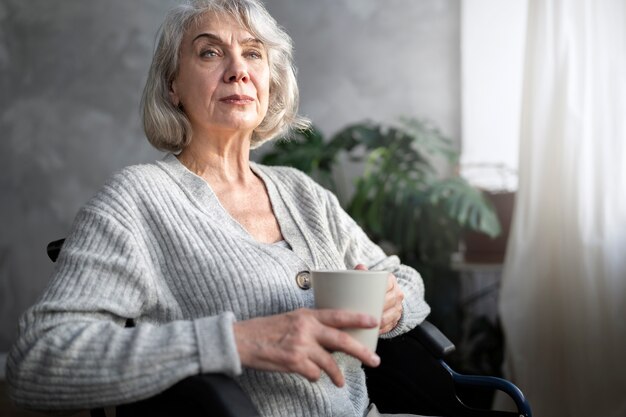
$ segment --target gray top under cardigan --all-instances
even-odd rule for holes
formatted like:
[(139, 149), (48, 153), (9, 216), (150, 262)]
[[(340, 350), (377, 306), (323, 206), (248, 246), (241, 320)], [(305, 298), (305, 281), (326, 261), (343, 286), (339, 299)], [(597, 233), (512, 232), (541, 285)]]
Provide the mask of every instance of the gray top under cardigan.
[[(235, 345), (232, 322), (314, 306), (312, 292), (299, 288), (295, 278), (299, 271), (315, 269), (346, 269), (362, 262), (371, 269), (392, 270), (405, 294), (404, 313), (398, 326), (383, 337), (392, 337), (412, 329), (426, 317), (430, 310), (424, 299), (423, 281), (416, 271), (385, 255), (341, 208), (335, 196), (295, 169), (252, 164), (252, 170), (264, 181), (286, 245), (258, 243), (223, 207), (205, 180), (185, 168), (174, 155), (168, 155), (160, 162), (128, 167), (112, 177), (95, 197), (79, 211), (60, 256), (52, 279), (42, 298), (19, 321), (19, 336), (8, 357), (7, 373), (10, 395), (19, 405), (44, 410), (80, 409), (124, 403), (150, 397), (190, 375), (205, 372), (221, 372), (234, 376), (264, 416), (364, 416), (368, 403), (364, 374), (357, 360), (344, 354), (334, 354), (347, 380), (344, 388), (335, 387), (326, 375), (314, 384), (299, 375), (242, 368)], [(136, 328), (124, 328), (127, 318), (135, 320)]]

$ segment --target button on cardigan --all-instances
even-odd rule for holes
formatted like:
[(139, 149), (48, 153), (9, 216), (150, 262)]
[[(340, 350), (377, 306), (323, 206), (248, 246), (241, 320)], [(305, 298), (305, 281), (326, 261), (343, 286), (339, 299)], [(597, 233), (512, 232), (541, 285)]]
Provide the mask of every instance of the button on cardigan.
[[(397, 326), (383, 337), (392, 337), (414, 328), (430, 311), (424, 300), (423, 280), (415, 270), (401, 264), (396, 256), (386, 256), (342, 209), (335, 196), (295, 169), (251, 164), (251, 168), (264, 182), (286, 244), (261, 244), (227, 213), (205, 180), (186, 169), (172, 154), (154, 163), (128, 167), (113, 176), (97, 194), (79, 211), (57, 262), (52, 279), (40, 300), (21, 317), (18, 337), (7, 359), (7, 373), (10, 395), (21, 406), (45, 410), (73, 410), (126, 403), (153, 396), (190, 375), (206, 372), (221, 372), (235, 377), (264, 416), (364, 416), (368, 403), (364, 374), (357, 360), (342, 353), (334, 354), (347, 382), (343, 388), (335, 387), (325, 374), (315, 384), (296, 374), (260, 371), (242, 367), (236, 348), (232, 322), (313, 307), (313, 292), (301, 289), (296, 278), (299, 272), (314, 269), (347, 269), (361, 262), (371, 269), (393, 271), (405, 295), (403, 316)], [(124, 328), (126, 319), (134, 319), (135, 328)]]

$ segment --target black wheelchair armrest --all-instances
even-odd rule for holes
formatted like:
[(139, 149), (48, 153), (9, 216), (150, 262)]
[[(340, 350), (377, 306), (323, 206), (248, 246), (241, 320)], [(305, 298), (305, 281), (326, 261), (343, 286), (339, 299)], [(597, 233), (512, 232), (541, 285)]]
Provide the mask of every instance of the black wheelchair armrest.
[(412, 334), (428, 351), (431, 355), (440, 360), (455, 351), (455, 345), (436, 327), (428, 321), (424, 321), (413, 330)]
[(47, 245), (46, 251), (48, 255), (52, 262), (56, 262), (61, 250), (65, 240), (63, 237), (63, 239), (59, 239), (51, 242)]
[(232, 378), (222, 374), (202, 374), (186, 378), (165, 391), (151, 398), (133, 403), (117, 406), (116, 411), (116, 417), (132, 417), (143, 416), (158, 417), (175, 416), (196, 417), (213, 415), (227, 417), (260, 417), (258, 412), (248, 396)]

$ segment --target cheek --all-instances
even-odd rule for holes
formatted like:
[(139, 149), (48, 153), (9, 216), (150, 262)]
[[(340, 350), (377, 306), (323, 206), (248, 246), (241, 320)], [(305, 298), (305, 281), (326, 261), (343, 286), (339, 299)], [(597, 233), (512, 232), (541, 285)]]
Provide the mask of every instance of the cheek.
[(217, 87), (219, 80), (219, 76), (212, 72), (207, 71), (203, 72), (195, 72), (191, 74), (185, 74), (184, 85), (181, 86), (184, 94), (195, 99), (204, 98), (211, 95)]
[(270, 85), (269, 76), (268, 78), (263, 85), (262, 89), (262, 93), (260, 96), (263, 104), (264, 110), (266, 113), (269, 106), (270, 94)]
[(269, 67), (265, 66), (263, 69), (258, 72), (257, 83), (257, 90), (260, 97), (265, 97), (266, 101), (269, 96), (270, 84), (270, 72)]

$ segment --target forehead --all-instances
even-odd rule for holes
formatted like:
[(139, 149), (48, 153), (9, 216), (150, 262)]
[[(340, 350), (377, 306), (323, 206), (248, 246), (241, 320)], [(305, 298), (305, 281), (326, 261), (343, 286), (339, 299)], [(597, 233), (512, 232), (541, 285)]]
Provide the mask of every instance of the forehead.
[(255, 37), (248, 28), (247, 28), (239, 21), (230, 15), (219, 13), (208, 12), (201, 15), (191, 23), (185, 33), (184, 38), (192, 41), (199, 35), (206, 33), (217, 35), (225, 41), (246, 39)]

